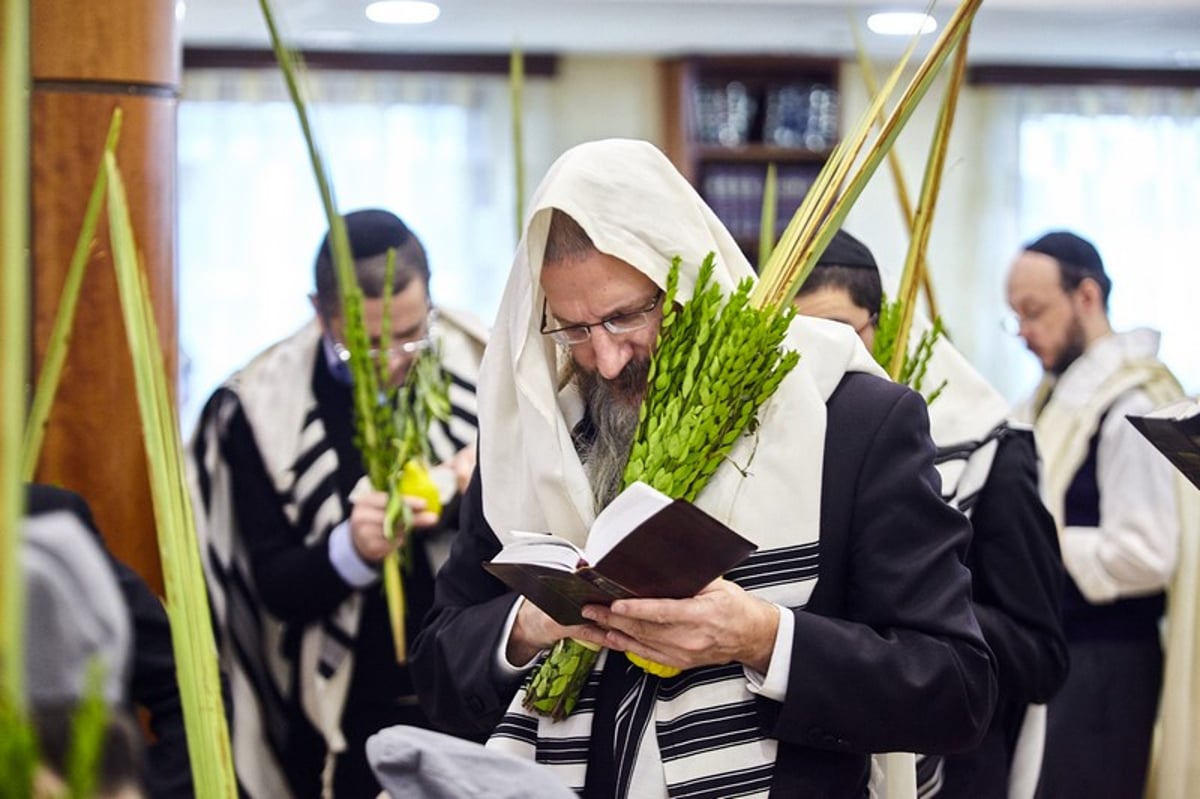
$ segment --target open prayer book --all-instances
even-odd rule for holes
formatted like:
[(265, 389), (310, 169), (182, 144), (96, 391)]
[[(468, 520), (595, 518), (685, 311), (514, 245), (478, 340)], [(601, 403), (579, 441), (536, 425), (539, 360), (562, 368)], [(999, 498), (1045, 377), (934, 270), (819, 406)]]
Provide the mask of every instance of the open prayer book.
[(1142, 416), (1130, 415), (1126, 417), (1146, 438), (1168, 458), (1175, 467), (1200, 489), (1200, 401), (1188, 398)]
[(538, 606), (561, 625), (583, 624), (581, 610), (584, 604), (610, 604), (617, 599), (635, 597), (688, 598), (746, 558), (757, 546), (686, 500), (674, 500), (643, 482), (634, 482), (620, 494), (596, 517), (583, 550), (563, 538), (544, 533), (512, 532), (512, 540), (484, 568)]

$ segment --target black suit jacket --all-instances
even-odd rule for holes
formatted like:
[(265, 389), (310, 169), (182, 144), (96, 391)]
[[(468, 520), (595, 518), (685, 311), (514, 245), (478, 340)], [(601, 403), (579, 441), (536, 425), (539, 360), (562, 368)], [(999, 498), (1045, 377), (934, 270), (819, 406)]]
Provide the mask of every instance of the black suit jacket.
[[(761, 724), (780, 743), (771, 795), (781, 797), (851, 797), (864, 795), (869, 774), (869, 753), (891, 751), (951, 752), (972, 747), (987, 728), (996, 693), (995, 666), (970, 605), (970, 575), (963, 563), (970, 537), (968, 520), (942, 500), (924, 401), (910, 390), (867, 374), (848, 374), (829, 400), (822, 487), (819, 579), (807, 608), (794, 610), (795, 630), (787, 696), (783, 702), (759, 698)], [(462, 504), (463, 526), (448, 564), (438, 576), (435, 603), (413, 652), (412, 673), (428, 716), (446, 729), (475, 738), (484, 737), (497, 722), (517, 689), (520, 678), (498, 679), (494, 665), (502, 627), (516, 597), (478, 566), (501, 548), (482, 515), (479, 473)]]
[(145, 709), (155, 741), (148, 749), (146, 784), (148, 795), (154, 799), (174, 799), (193, 796), (193, 790), (182, 708), (178, 686), (168, 617), (160, 600), (134, 571), (114, 557), (106, 547), (87, 503), (80, 495), (65, 489), (41, 484), (29, 484), (27, 488), (27, 513), (32, 516), (62, 510), (72, 513), (96, 536), (113, 568), (120, 589), (129, 608), (134, 636), (134, 647), (130, 694), (134, 706)]

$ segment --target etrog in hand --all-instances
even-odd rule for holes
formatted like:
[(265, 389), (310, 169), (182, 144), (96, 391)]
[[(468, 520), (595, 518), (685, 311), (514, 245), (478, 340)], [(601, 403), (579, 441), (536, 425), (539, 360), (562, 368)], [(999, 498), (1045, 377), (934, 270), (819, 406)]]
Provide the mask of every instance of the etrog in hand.
[(403, 466), (398, 487), (400, 494), (419, 498), (425, 500), (427, 510), (436, 514), (440, 514), (442, 509), (441, 497), (437, 486), (431, 476), (427, 467), (417, 459), (410, 459)]
[(649, 674), (663, 678), (673, 677), (681, 673), (681, 669), (677, 667), (668, 666), (641, 657), (631, 652), (626, 651), (626, 656), (632, 663), (640, 667)]

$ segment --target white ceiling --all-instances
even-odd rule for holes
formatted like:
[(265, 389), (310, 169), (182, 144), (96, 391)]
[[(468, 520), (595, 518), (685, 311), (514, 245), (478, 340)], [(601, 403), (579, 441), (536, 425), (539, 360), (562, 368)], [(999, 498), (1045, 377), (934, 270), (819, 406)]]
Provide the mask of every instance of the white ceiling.
[[(367, 21), (362, 11), (368, 0), (275, 0), (273, 6), (291, 44), (304, 47), (355, 51), (505, 53), (517, 42), (527, 53), (638, 54), (656, 55), (734, 52), (849, 56), (854, 53), (849, 11), (862, 23), (868, 13), (881, 10), (923, 10), (925, 3), (912, 0), (530, 0), (439, 0), (443, 13), (434, 23), (418, 26), (382, 26)], [(971, 62), (1166, 68), (1200, 67), (1200, 0), (984, 0), (971, 35)], [(187, 0), (183, 26), (184, 45), (212, 47), (262, 47), (267, 41), (257, 0)], [(868, 48), (875, 58), (898, 56), (904, 41), (868, 34)], [(939, 0), (932, 13), (943, 22), (958, 4), (953, 0)]]

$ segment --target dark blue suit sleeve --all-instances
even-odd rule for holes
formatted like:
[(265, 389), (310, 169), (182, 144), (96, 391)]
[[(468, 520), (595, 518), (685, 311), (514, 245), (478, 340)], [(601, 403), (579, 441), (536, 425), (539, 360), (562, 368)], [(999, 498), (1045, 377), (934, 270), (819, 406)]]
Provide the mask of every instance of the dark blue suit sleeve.
[(971, 529), (965, 517), (942, 500), (924, 401), (912, 391), (873, 378), (853, 381), (854, 389), (830, 400), (822, 493), (821, 576), (807, 609), (794, 611), (795, 629), (788, 690), (772, 729), (776, 738), (795, 745), (844, 752), (910, 751), (940, 753), (973, 747), (986, 730), (996, 697), (995, 665), (971, 608), (970, 574), (964, 564)]
[(495, 665), (502, 629), (517, 596), (481, 567), (501, 550), (501, 544), (483, 517), (481, 477), (477, 468), (460, 506), (460, 529), (447, 562), (437, 576), (434, 604), (411, 651), (410, 670), (424, 711), (434, 725), (448, 732), (481, 740), (496, 726), (518, 688), (522, 677), (502, 677)]

